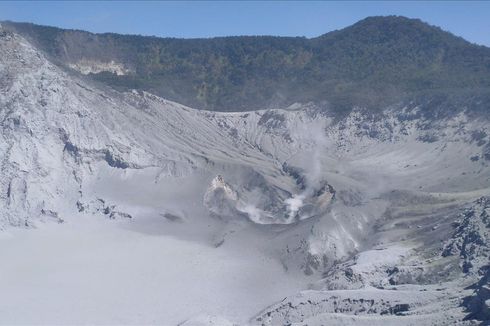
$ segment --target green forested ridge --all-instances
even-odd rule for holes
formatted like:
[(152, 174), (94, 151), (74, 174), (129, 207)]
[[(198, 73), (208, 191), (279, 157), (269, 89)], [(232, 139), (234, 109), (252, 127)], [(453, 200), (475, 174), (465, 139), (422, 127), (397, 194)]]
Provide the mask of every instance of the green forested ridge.
[(122, 77), (106, 72), (92, 76), (115, 87), (143, 89), (196, 108), (224, 111), (245, 110), (285, 106), (295, 102), (315, 102), (328, 103), (336, 109), (349, 108), (356, 105), (377, 108), (411, 98), (472, 98), (486, 96), (490, 89), (490, 48), (472, 44), (447, 32), (418, 20), (395, 16), (383, 17), (369, 17), (347, 28), (325, 34), (316, 38), (260, 36), (223, 37), (206, 39), (181, 39), (111, 34), (99, 34), (41, 26), (25, 23), (3, 23), (30, 39), (60, 64), (74, 63), (82, 59), (120, 62), (134, 72)]

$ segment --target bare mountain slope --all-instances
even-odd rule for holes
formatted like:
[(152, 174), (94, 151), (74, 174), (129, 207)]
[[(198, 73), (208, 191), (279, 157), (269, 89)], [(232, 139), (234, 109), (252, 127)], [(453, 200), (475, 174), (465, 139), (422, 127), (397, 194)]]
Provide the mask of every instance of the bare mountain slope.
[[(487, 119), (466, 114), (464, 108), (443, 117), (427, 117), (423, 106), (389, 107), (374, 115), (358, 107), (340, 121), (312, 104), (296, 104), (284, 109), (234, 113), (198, 111), (141, 91), (119, 92), (71, 74), (49, 62), (44, 55), (19, 35), (1, 30), (0, 35), (0, 165), (0, 221), (3, 232), (0, 259), (11, 263), (0, 269), (5, 276), (0, 285), (9, 295), (0, 300), (1, 323), (208, 323), (222, 324), (224, 318), (241, 323), (278, 324), (372, 323), (443, 324), (468, 318), (488, 319), (485, 272), (488, 267), (489, 233), (488, 212), (490, 146)], [(56, 314), (50, 303), (32, 297), (32, 293), (65, 298), (67, 285), (73, 290)], [(129, 290), (130, 296), (120, 292), (115, 302), (106, 294), (120, 288)], [(36, 252), (36, 267), (30, 272), (32, 258), (22, 252)], [(84, 264), (81, 270), (70, 254), (76, 252)], [(18, 276), (17, 270), (34, 283), (27, 287)], [(80, 305), (78, 313), (70, 313), (69, 306)], [(166, 288), (180, 295), (170, 298)], [(50, 254), (63, 246), (67, 252)], [(126, 284), (128, 279), (136, 279), (135, 286)], [(236, 294), (244, 303), (233, 303)], [(283, 301), (258, 312), (286, 296)]]

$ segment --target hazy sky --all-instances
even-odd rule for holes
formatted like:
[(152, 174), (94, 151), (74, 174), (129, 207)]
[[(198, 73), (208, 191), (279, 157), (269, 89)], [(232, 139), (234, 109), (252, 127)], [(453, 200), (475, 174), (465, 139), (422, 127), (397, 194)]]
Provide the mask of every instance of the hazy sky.
[(430, 2), (416, 1), (381, 1), (307, 2), (281, 1), (213, 2), (198, 1), (192, 2), (159, 2), (155, 1), (123, 2), (114, 1), (100, 2), (24, 1), (26, 2), (0, 2), (0, 20), (25, 21), (68, 28), (74, 28), (97, 32), (111, 32), (175, 37), (205, 37), (231, 35), (273, 35), (314, 37), (335, 29), (343, 28), (367, 16), (393, 14), (419, 18), (473, 42), (490, 46), (490, 2), (479, 1), (434, 1)]

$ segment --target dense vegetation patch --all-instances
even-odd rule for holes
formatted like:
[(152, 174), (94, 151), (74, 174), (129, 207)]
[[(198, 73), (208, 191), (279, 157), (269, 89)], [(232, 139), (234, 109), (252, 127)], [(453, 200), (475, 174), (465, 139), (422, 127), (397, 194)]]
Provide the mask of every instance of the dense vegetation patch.
[(108, 72), (96, 73), (93, 77), (114, 87), (143, 89), (196, 108), (224, 111), (235, 111), (285, 106), (297, 102), (314, 102), (329, 105), (339, 111), (357, 106), (377, 108), (415, 98), (433, 99), (464, 98), (478, 98), (487, 96), (490, 85), (490, 49), (470, 43), (447, 32), (418, 20), (395, 16), (367, 18), (345, 29), (328, 33), (316, 38), (257, 36), (225, 37), (206, 39), (180, 39), (111, 34), (94, 34), (82, 31), (68, 30), (23, 23), (6, 24), (32, 40), (55, 60), (65, 65), (83, 60), (116, 61), (131, 69), (131, 73), (121, 76)]

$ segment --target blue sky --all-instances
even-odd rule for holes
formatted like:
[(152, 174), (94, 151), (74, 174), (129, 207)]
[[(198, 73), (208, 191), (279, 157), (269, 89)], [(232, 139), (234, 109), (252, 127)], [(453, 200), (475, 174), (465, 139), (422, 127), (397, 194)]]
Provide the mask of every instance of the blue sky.
[(490, 2), (478, 1), (438, 1), (428, 2), (418, 1), (394, 2), (382, 1), (346, 1), (342, 2), (298, 1), (276, 1), (214, 2), (200, 1), (190, 2), (124, 1), (90, 2), (37, 1), (25, 2), (0, 2), (0, 20), (28, 21), (40, 24), (80, 29), (96, 32), (109, 32), (178, 37), (206, 37), (230, 35), (270, 35), (314, 37), (332, 30), (343, 28), (367, 16), (395, 14), (418, 18), (447, 30), (472, 42), (490, 46)]

